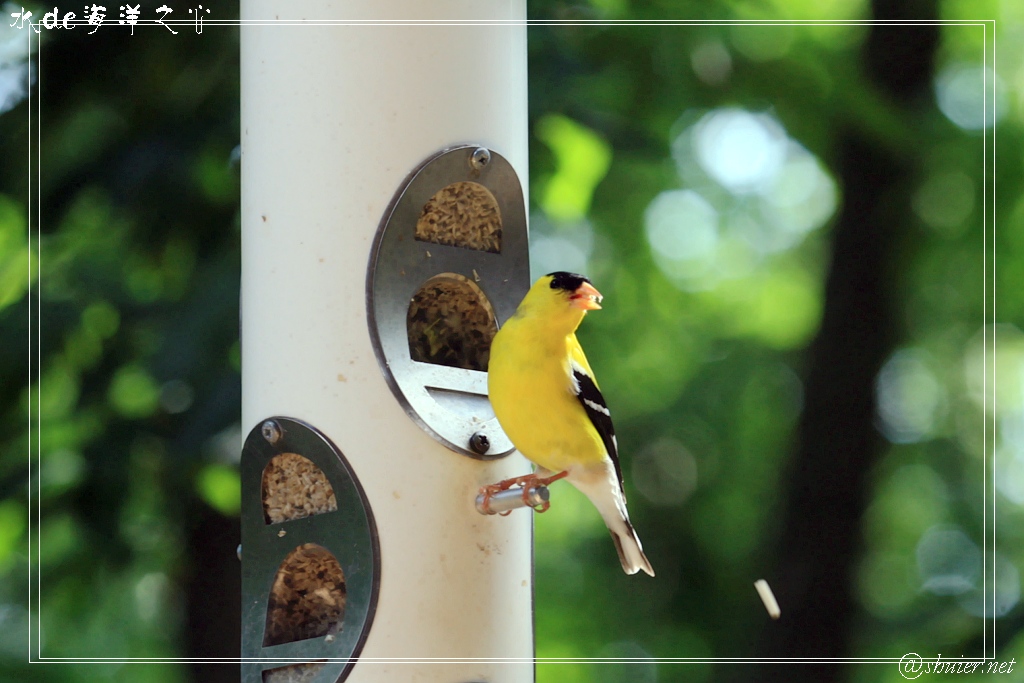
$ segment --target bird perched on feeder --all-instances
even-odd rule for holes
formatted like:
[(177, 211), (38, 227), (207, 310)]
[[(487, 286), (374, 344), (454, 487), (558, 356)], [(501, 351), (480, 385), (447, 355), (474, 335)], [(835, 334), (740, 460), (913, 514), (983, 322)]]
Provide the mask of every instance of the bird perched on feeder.
[(575, 333), (587, 311), (600, 309), (601, 295), (585, 276), (566, 272), (554, 272), (539, 279), (531, 288), (514, 314), (501, 328), (492, 341), (488, 374), (488, 393), (499, 423), (516, 448), (539, 468), (533, 474), (507, 480), (482, 489), (485, 507), (490, 495), (517, 485), (523, 488), (524, 500), (529, 488), (565, 478), (587, 496), (599, 511), (611, 533), (624, 571), (632, 575), (641, 570), (654, 577), (653, 569), (628, 518), (622, 477), (611, 415)]

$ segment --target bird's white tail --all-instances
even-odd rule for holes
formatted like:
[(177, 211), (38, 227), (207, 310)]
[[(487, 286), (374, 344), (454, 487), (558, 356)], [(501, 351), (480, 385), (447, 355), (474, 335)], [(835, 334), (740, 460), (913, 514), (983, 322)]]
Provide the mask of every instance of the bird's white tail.
[(623, 570), (631, 575), (641, 570), (653, 577), (654, 571), (649, 561), (643, 552), (641, 543), (629, 520), (624, 495), (621, 489), (617, 475), (611, 463), (607, 462), (603, 472), (571, 472), (567, 478), (574, 486), (586, 495), (598, 510), (610, 532), (616, 547)]

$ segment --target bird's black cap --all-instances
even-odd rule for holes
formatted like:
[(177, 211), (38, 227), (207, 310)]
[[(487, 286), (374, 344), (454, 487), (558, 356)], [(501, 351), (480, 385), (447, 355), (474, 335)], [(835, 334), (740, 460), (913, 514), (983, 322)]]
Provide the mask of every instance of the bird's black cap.
[(589, 279), (581, 275), (562, 271), (550, 273), (547, 275), (553, 278), (549, 286), (553, 289), (558, 289), (570, 292), (574, 292), (585, 282), (590, 283)]

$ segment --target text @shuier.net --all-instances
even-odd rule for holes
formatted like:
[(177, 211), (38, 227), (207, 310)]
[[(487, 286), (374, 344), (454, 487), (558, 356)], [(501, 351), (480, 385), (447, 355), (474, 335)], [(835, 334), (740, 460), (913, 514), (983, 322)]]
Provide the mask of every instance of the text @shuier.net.
[(939, 674), (1012, 674), (1016, 663), (1014, 659), (1004, 661), (991, 659), (945, 659), (940, 655), (933, 659), (927, 659), (916, 653), (908, 653), (901, 658), (899, 664), (900, 673), (905, 679), (914, 680), (924, 675)]

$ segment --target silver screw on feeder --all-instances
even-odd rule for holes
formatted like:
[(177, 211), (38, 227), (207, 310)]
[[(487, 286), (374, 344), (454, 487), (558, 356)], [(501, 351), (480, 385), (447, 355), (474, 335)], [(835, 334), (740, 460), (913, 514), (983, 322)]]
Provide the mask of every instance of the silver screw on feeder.
[(493, 494), (487, 499), (484, 493), (478, 494), (475, 502), (477, 511), (484, 515), (490, 515), (509, 512), (515, 509), (528, 506), (534, 508), (547, 509), (550, 498), (549, 489), (545, 486), (535, 486), (530, 488), (524, 493), (522, 488), (515, 487)]
[(491, 159), (491, 154), (489, 150), (483, 147), (480, 147), (474, 150), (470, 158), (470, 164), (472, 168), (478, 171), (481, 170), (488, 165)]
[(272, 420), (266, 420), (261, 427), (261, 433), (265, 440), (271, 444), (275, 444), (281, 439), (281, 432), (277, 423)]

